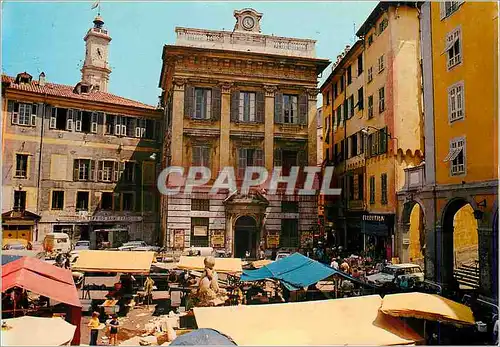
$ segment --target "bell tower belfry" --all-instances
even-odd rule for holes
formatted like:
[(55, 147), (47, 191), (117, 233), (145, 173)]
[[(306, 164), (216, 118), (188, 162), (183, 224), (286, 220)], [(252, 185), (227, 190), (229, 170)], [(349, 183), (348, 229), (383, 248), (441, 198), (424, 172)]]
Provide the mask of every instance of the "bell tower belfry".
[(107, 92), (108, 88), (109, 76), (111, 72), (108, 60), (110, 37), (107, 30), (103, 27), (104, 23), (102, 17), (98, 14), (93, 21), (94, 25), (93, 27), (89, 29), (84, 39), (86, 47), (85, 60), (81, 70), (82, 74), (82, 81), (91, 84), (100, 91)]

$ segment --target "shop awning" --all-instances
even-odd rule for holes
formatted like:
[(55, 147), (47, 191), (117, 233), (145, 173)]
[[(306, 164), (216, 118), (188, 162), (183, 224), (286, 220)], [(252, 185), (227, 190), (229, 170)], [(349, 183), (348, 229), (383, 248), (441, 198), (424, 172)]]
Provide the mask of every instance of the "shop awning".
[(150, 272), (151, 265), (154, 259), (155, 253), (147, 251), (111, 251), (89, 250), (78, 251), (78, 259), (72, 268), (74, 271), (93, 272), (113, 272), (137, 274), (145, 274)]
[(443, 161), (443, 162), (447, 162), (455, 160), (463, 149), (463, 147), (458, 147), (454, 148), (450, 148), (448, 155), (447, 155)]
[(6, 323), (8, 329), (2, 329), (1, 338), (2, 346), (56, 346), (67, 345), (73, 338), (76, 328), (77, 327), (67, 322), (61, 318), (46, 318), (38, 317), (24, 316), (22, 317), (2, 320)]
[(471, 325), (475, 324), (472, 310), (468, 306), (458, 303), (435, 294), (430, 294), (424, 293), (415, 292), (411, 293), (405, 293), (386, 295), (382, 302), (381, 311), (386, 314), (398, 317), (410, 317), (434, 321), (438, 321), (458, 324), (463, 325)]
[(292, 291), (301, 289), (324, 279), (338, 273), (338, 271), (298, 253), (295, 253), (287, 257), (263, 266), (256, 270), (244, 270), (240, 281), (258, 281), (266, 279), (275, 279), (281, 281), (288, 290)]
[(238, 346), (259, 345), (263, 346), (306, 345), (316, 346), (323, 345), (364, 345), (368, 346), (399, 345), (409, 345), (422, 341), (422, 337), (397, 318), (382, 314), (379, 310), (382, 300), (379, 295), (372, 295), (342, 299), (266, 305), (247, 305), (205, 308), (193, 308), (198, 328), (209, 328), (214, 329), (230, 337)]
[[(223, 273), (242, 273), (242, 262), (240, 258), (215, 258), (215, 271)], [(201, 271), (205, 268), (204, 263), (205, 257), (195, 256), (192, 257), (188, 256), (181, 256), (179, 262), (177, 265), (177, 269), (188, 270), (196, 270)]]
[(57, 267), (38, 259), (26, 257), (23, 257), (2, 266), (2, 292), (15, 287), (19, 287), (69, 305), (77, 307), (81, 307), (81, 305), (73, 279), (71, 271)]

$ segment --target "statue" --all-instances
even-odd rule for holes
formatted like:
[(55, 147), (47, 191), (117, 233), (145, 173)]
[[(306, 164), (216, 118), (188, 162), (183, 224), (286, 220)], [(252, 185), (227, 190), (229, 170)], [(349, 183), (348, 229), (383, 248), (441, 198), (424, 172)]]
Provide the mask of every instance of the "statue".
[(224, 304), (228, 297), (225, 289), (219, 288), (218, 277), (218, 273), (214, 270), (215, 262), (215, 258), (211, 256), (204, 258), (204, 263), (205, 267), (204, 272), (200, 280), (198, 287), (193, 296), (197, 299), (196, 306), (202, 307), (211, 306), (218, 306)]

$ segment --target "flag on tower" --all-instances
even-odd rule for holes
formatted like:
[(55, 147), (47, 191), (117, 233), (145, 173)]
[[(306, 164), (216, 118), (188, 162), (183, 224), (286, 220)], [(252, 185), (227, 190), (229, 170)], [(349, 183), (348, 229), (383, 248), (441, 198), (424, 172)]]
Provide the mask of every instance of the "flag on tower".
[(93, 9), (97, 8), (100, 4), (100, 0), (98, 0), (94, 2), (91, 8), (92, 9)]

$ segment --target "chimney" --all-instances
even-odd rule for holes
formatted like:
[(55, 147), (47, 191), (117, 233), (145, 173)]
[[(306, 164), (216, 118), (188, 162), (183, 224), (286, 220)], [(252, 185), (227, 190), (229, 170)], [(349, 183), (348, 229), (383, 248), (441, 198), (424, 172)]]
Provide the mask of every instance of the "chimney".
[(39, 76), (39, 86), (45, 86), (46, 79), (45, 74), (44, 72), (41, 72)]

